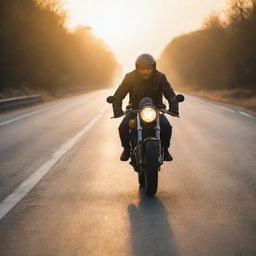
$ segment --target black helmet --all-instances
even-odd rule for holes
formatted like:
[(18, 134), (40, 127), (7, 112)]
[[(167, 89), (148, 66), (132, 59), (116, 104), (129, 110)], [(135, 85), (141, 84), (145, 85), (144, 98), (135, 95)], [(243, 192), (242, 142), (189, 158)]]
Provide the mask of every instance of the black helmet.
[(153, 66), (154, 70), (156, 67), (156, 62), (152, 55), (145, 53), (141, 55), (137, 58), (135, 65), (136, 66), (136, 70), (139, 66)]

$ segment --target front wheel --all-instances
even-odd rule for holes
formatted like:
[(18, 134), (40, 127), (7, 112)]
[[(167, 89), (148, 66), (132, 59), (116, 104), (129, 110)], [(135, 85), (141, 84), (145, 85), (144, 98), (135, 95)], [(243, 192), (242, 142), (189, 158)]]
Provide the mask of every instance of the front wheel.
[(144, 150), (147, 163), (143, 169), (144, 169), (145, 183), (145, 191), (147, 195), (152, 197), (156, 194), (158, 185), (158, 171), (160, 167), (159, 160), (159, 146), (157, 141), (151, 140), (149, 140), (145, 142), (144, 146)]

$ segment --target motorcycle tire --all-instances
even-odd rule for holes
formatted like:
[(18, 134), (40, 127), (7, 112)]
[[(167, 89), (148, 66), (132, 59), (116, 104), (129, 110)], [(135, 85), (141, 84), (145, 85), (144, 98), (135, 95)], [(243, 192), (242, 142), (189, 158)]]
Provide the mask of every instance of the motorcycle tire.
[(147, 162), (146, 166), (144, 167), (145, 187), (145, 191), (147, 196), (154, 197), (157, 191), (158, 183), (158, 171), (160, 167), (159, 160), (158, 162), (159, 153), (159, 149), (158, 142), (153, 140), (149, 140), (145, 142), (144, 149), (145, 155)]

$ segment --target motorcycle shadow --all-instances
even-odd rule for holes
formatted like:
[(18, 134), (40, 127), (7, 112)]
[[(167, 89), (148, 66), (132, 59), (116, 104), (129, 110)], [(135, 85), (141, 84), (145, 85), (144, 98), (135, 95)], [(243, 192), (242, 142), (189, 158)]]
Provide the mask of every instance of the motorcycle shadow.
[(137, 256), (149, 256), (158, 255), (165, 256), (178, 255), (175, 245), (175, 241), (171, 226), (168, 219), (168, 212), (163, 204), (160, 199), (156, 197), (150, 198), (145, 195), (144, 191), (140, 189), (139, 194), (140, 199), (138, 205), (132, 204), (128, 205), (128, 210), (131, 228), (130, 228), (132, 248), (132, 255)]

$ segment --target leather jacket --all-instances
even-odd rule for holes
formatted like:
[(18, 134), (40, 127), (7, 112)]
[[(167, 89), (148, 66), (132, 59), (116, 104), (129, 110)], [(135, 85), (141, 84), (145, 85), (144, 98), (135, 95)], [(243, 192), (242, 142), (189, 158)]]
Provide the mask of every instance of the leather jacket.
[(158, 108), (166, 108), (162, 101), (163, 95), (168, 101), (169, 105), (169, 109), (173, 112), (178, 114), (178, 103), (176, 99), (176, 95), (173, 90), (165, 75), (157, 70), (155, 68), (150, 78), (146, 80), (141, 79), (136, 69), (126, 74), (122, 82), (117, 89), (114, 94), (116, 99), (114, 103), (113, 102), (113, 107), (114, 115), (118, 115), (122, 110), (122, 101), (126, 96), (129, 92), (129, 104), (132, 104), (132, 108), (134, 109), (138, 108), (140, 100), (145, 97), (149, 97), (153, 99), (153, 104)]

